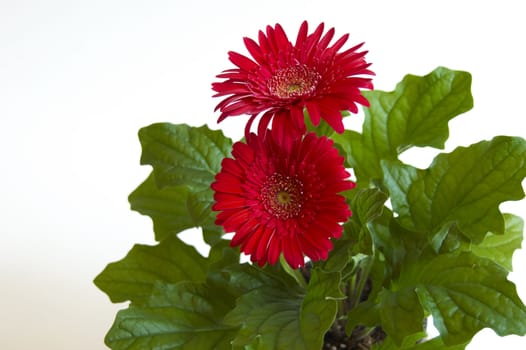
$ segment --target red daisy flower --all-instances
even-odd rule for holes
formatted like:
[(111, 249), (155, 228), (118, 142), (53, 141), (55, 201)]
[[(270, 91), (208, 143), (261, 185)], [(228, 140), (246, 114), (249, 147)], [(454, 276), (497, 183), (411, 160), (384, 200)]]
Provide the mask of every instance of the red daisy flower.
[(215, 192), (213, 210), (219, 211), (215, 223), (224, 227), (225, 232), (235, 232), (230, 246), (240, 246), (241, 251), (251, 256), (251, 260), (261, 266), (266, 263), (275, 264), (282, 252), (288, 264), (294, 268), (304, 265), (304, 255), (313, 260), (326, 259), (332, 247), (331, 238), (339, 238), (342, 232), (341, 223), (346, 221), (351, 214), (343, 196), (339, 192), (353, 188), (355, 184), (348, 179), (350, 175), (343, 166), (343, 158), (333, 146), (333, 141), (325, 137), (319, 137), (312, 133), (296, 137), (292, 140), (283, 138), (279, 134), (269, 130), (265, 133), (257, 135), (251, 133), (247, 139), (247, 143), (237, 142), (233, 145), (232, 158), (225, 158), (222, 163), (222, 168), (211, 187)]
[(364, 57), (367, 51), (357, 52), (363, 43), (338, 53), (350, 35), (344, 35), (329, 47), (335, 33), (334, 27), (324, 33), (324, 23), (320, 24), (313, 33), (308, 34), (308, 25), (305, 20), (300, 27), (295, 44), (291, 43), (280, 25), (267, 26), (266, 33), (259, 31), (259, 44), (249, 38), (244, 38), (245, 45), (253, 59), (247, 57), (235, 52), (229, 52), (229, 60), (239, 68), (230, 69), (217, 76), (227, 80), (211, 84), (216, 93), (214, 97), (227, 96), (215, 107), (221, 111), (218, 123), (230, 116), (245, 114), (251, 115), (246, 131), (247, 136), (254, 117), (264, 112), (259, 123), (259, 131), (265, 131), (272, 119), (272, 128), (277, 128), (281, 132), (297, 131), (302, 134), (305, 132), (304, 113), (305, 108), (315, 126), (323, 119), (340, 134), (344, 130), (341, 111), (358, 112), (357, 103), (370, 106), (360, 89), (373, 89), (371, 78), (360, 77), (363, 75), (374, 75)]

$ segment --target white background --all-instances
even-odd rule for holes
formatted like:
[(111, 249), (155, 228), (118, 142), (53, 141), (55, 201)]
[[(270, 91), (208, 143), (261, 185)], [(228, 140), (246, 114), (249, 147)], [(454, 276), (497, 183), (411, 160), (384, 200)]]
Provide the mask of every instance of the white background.
[[(102, 1), (60, 1), (0, 0), (0, 345), (1, 349), (104, 350), (103, 338), (121, 305), (114, 305), (92, 283), (93, 278), (110, 262), (122, 258), (134, 243), (153, 243), (150, 219), (128, 210), (127, 195), (149, 174), (149, 168), (139, 166), (140, 147), (136, 136), (139, 128), (160, 121), (217, 127), (210, 85), (217, 73), (232, 66), (227, 60), (227, 50), (244, 52), (242, 36), (256, 37), (258, 30), (279, 21), (294, 39), (299, 24), (306, 18), (313, 27), (323, 21), (339, 35), (351, 33), (351, 44), (365, 41), (369, 59), (376, 74), (375, 88), (390, 91), (406, 73), (424, 75), (440, 65), (472, 72), (475, 109), (450, 123), (451, 137), (446, 150), (500, 134), (525, 136), (524, 84), (526, 77), (524, 42), (526, 27), (520, 1), (307, 1)], [(517, 337), (498, 338), (489, 330), (478, 334), (469, 349), (495, 348), (524, 349), (526, 339)], [(515, 271), (510, 277), (517, 283), (520, 296), (526, 301), (526, 253), (522, 250), (515, 254)], [(229, 136), (237, 138), (244, 119), (233, 119), (221, 125)], [(526, 218), (525, 201), (506, 205), (506, 209)], [(425, 166), (418, 151), (405, 158)], [(359, 116), (352, 125), (360, 125)]]

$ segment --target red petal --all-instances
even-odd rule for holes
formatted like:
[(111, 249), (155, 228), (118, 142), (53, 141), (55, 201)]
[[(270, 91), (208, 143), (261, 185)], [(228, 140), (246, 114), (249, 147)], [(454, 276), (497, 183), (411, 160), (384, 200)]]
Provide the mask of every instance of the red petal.
[(345, 44), (349, 37), (349, 34), (346, 34), (344, 35), (334, 43), (334, 45), (329, 48), (329, 50), (331, 53), (332, 54), (336, 54), (337, 51)]
[(212, 88), (213, 90), (219, 92), (213, 96), (216, 97), (222, 96), (228, 94), (249, 94), (250, 92), (246, 84), (227, 81), (219, 83), (214, 83), (212, 84)]
[(224, 226), (226, 232), (227, 231), (232, 231), (237, 230), (243, 226), (247, 222), (251, 212), (248, 210), (234, 210), (230, 211), (232, 212), (230, 216), (224, 220), (222, 225)]
[(323, 115), (323, 119), (338, 133), (340, 133), (340, 134), (344, 132), (344, 128), (342, 118), (341, 112), (338, 110), (334, 110)]
[(221, 192), (217, 192), (213, 195), (216, 202), (213, 206), (212, 209), (216, 211), (231, 209), (241, 209), (246, 207), (246, 201), (244, 198), (234, 195)]
[(269, 26), (267, 26), (266, 31), (266, 33), (270, 50), (274, 55), (275, 56), (278, 54), (279, 50), (275, 36), (275, 31), (273, 27)]
[(232, 150), (232, 154), (238, 161), (242, 162), (245, 166), (252, 163), (254, 159), (254, 151), (251, 147), (246, 144), (242, 142), (236, 142), (233, 146)]
[(258, 129), (258, 134), (260, 135), (264, 135), (266, 132), (271, 121), (274, 117), (275, 113), (272, 109), (271, 111), (266, 112), (261, 118), (259, 122)]
[(253, 61), (248, 58), (247, 57), (235, 52), (231, 51), (229, 53), (228, 52), (230, 61), (242, 69), (249, 71), (254, 70), (252, 69), (257, 69), (258, 65)]
[(318, 44), (318, 48), (317, 49), (321, 51), (326, 49), (333, 37), (334, 36), (335, 30), (334, 28), (331, 28), (323, 37)]
[(271, 50), (271, 48), (268, 40), (265, 34), (263, 31), (259, 31), (258, 37), (259, 45), (264, 55), (268, 54)]
[(266, 226), (261, 236), (259, 244), (255, 252), (255, 257), (256, 257), (258, 261), (267, 260), (267, 258), (268, 248), (273, 237), (274, 233), (273, 229), (271, 229), (267, 227)]
[(251, 103), (247, 103), (247, 101), (242, 99), (243, 100), (238, 100), (223, 107), (221, 110), (223, 113), (232, 116), (244, 114), (251, 114), (255, 112), (255, 107)]
[(290, 50), (291, 46), (291, 44), (285, 32), (280, 24), (276, 24), (275, 29), (275, 38), (278, 51), (281, 51)]
[(249, 52), (256, 61), (261, 64), (265, 63), (265, 59), (260, 47), (254, 40), (244, 37), (246, 38), (243, 38), (245, 46)]
[(214, 191), (235, 194), (240, 194), (245, 192), (241, 188), (241, 184), (240, 179), (228, 173), (223, 171), (216, 175), (216, 181), (210, 185)]
[(232, 239), (230, 243), (230, 246), (234, 247), (238, 246), (244, 242), (252, 233), (252, 227), (243, 227), (243, 228), (236, 232)]
[(285, 259), (290, 266), (295, 269), (299, 267), (304, 265), (304, 258), (299, 244), (296, 237), (289, 237), (283, 239), (283, 254)]
[(278, 260), (281, 253), (282, 247), (282, 239), (276, 235), (275, 234), (272, 240), (271, 240), (269, 245), (268, 248), (268, 253), (267, 255), (268, 259), (268, 263), (273, 265), (277, 263)]
[(307, 36), (308, 30), (308, 23), (307, 21), (303, 21), (301, 25), (296, 39), (295, 48), (300, 50), (303, 49)]
[(315, 126), (318, 126), (321, 118), (320, 111), (318, 104), (316, 102), (308, 101), (306, 104), (307, 110), (309, 114), (309, 116), (312, 122)]

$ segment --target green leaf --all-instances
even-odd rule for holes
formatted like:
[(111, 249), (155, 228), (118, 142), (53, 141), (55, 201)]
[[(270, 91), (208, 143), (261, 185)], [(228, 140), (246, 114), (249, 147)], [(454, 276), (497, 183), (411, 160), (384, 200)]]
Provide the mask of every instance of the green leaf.
[(439, 331), (446, 345), (465, 344), (480, 330), (487, 327), (491, 328), (500, 336), (512, 334), (522, 335), (526, 334), (526, 308), (518, 296), (514, 284), (506, 279), (507, 271), (488, 259), (482, 258), (466, 252), (458, 254), (447, 254), (439, 255), (432, 259), (423, 267), (414, 267), (418, 270), (413, 279), (417, 286), (416, 291), (423, 306), (432, 314), (435, 325)]
[(438, 337), (428, 340), (422, 342), (420, 338), (421, 336), (420, 334), (416, 334), (412, 340), (412, 345), (410, 341), (406, 343), (410, 345), (400, 347), (395, 344), (389, 336), (380, 344), (373, 345), (373, 350), (464, 350), (468, 344), (461, 344), (449, 346), (445, 345), (442, 338)]
[(109, 296), (112, 302), (121, 302), (129, 300), (136, 303), (141, 304), (145, 302), (151, 294), (154, 284), (158, 281), (169, 283), (174, 283), (185, 280), (192, 281), (204, 281), (206, 276), (208, 263), (194, 248), (184, 243), (173, 234), (155, 246), (141, 245), (135, 245), (122, 260), (108, 264), (106, 268), (95, 278), (94, 283)]
[(490, 141), (483, 141), (467, 147), (459, 147), (449, 154), (441, 154), (436, 157), (429, 169), (422, 171), (411, 171), (409, 166), (393, 161), (382, 161), (382, 167), (385, 175), (385, 184), (391, 193), (393, 208), (399, 215), (399, 221), (410, 229), (435, 233), (443, 229), (446, 224), (455, 223), (463, 234), (475, 243), (481, 242), (488, 231), (498, 234), (504, 233), (504, 221), (499, 209), (500, 203), (511, 200), (518, 200), (524, 197), (521, 183), (526, 174), (526, 143), (522, 138), (499, 136)]
[(154, 227), (155, 239), (159, 241), (172, 234), (177, 233), (189, 228), (205, 225), (208, 221), (212, 221), (212, 215), (211, 206), (213, 202), (213, 195), (211, 189), (204, 189), (197, 192), (192, 192), (185, 186), (167, 186), (160, 188), (155, 184), (153, 172), (137, 189), (130, 194), (129, 199), (132, 209), (144, 215), (151, 217)]
[(413, 288), (406, 288), (395, 292), (384, 289), (380, 294), (381, 302), (379, 310), (382, 328), (393, 340), (400, 347), (406, 338), (414, 334), (420, 334), (421, 337), (424, 332), (423, 323), (425, 318), (423, 309)]
[(384, 156), (377, 154), (372, 146), (366, 144), (366, 140), (364, 140), (362, 134), (351, 130), (346, 130), (341, 134), (336, 134), (332, 136), (336, 146), (343, 151), (341, 152), (345, 158), (345, 163), (347, 167), (353, 168), (353, 172), (357, 179), (357, 183), (358, 187), (369, 187), (369, 182), (377, 179), (381, 179), (381, 174), (380, 161)]
[[(218, 264), (211, 267), (212, 273), (210, 273), (207, 280), (215, 285), (219, 285), (233, 295), (237, 297), (250, 292), (256, 289), (266, 286), (272, 288), (287, 290), (295, 290), (302, 291), (298, 287), (296, 281), (287, 274), (278, 266), (266, 266), (262, 268), (246, 263), (243, 264), (235, 263), (228, 266), (224, 264)], [(227, 261), (231, 259), (227, 254), (225, 257)]]
[(385, 186), (389, 191), (391, 203), (394, 211), (402, 215), (397, 220), (404, 225), (404, 221), (409, 221), (409, 223), (405, 225), (411, 227), (411, 208), (407, 194), (412, 186), (416, 181), (424, 176), (424, 171), (398, 161), (382, 161), (384, 179), (383, 179)]
[(340, 283), (341, 279), (339, 273), (325, 273), (318, 269), (313, 269), (306, 295), (303, 300), (300, 311), (300, 323), (302, 336), (313, 349), (321, 349), (323, 342), (323, 336), (331, 326), (335, 320), (338, 307), (338, 301), (344, 297), (340, 289)]
[(380, 316), (380, 305), (377, 301), (368, 300), (359, 304), (348, 312), (347, 316), (346, 329), (346, 334), (351, 334), (355, 327), (359, 325), (369, 327), (374, 327), (380, 325), (381, 321)]
[(378, 217), (381, 216), (384, 208), (384, 204), (388, 198), (387, 194), (376, 188), (372, 188), (368, 189), (357, 190), (352, 199), (351, 204), (351, 208), (353, 213), (353, 217), (358, 219), (362, 225), (366, 225)]
[(418, 344), (408, 350), (464, 350), (468, 344), (468, 343), (452, 345), (450, 346), (446, 345), (441, 337), (437, 337)]
[(420, 333), (416, 333), (406, 337), (402, 345), (397, 345), (392, 337), (387, 336), (382, 342), (383, 343), (373, 345), (372, 349), (377, 350), (407, 350), (409, 349), (414, 350), (418, 348), (418, 345), (414, 345), (422, 341), (426, 334), (421, 332)]
[(113, 350), (142, 350), (146, 349), (155, 350), (175, 349), (180, 350), (211, 349), (231, 349), (230, 340), (235, 336), (237, 328), (223, 324), (223, 317), (234, 305), (234, 297), (217, 286), (187, 282), (173, 284), (159, 283), (155, 284), (152, 296), (144, 306), (131, 305), (128, 309), (122, 310), (118, 313), (114, 324), (106, 336), (105, 343)]
[[(363, 92), (371, 105), (368, 109), (365, 109), (366, 119), (363, 132), (365, 140), (376, 142), (376, 149), (385, 154), (406, 149), (411, 146), (443, 148), (448, 136), (448, 121), (458, 115), (470, 110), (473, 106), (473, 100), (470, 89), (471, 85), (471, 76), (468, 72), (454, 71), (443, 67), (439, 67), (432, 72), (425, 76), (406, 75), (393, 92), (371, 91)], [(386, 137), (377, 137), (381, 135)]]
[(510, 214), (504, 214), (505, 226), (505, 230), (504, 234), (500, 235), (489, 233), (482, 243), (470, 247), (473, 253), (479, 256), (491, 259), (505, 268), (509, 271), (512, 271), (512, 259), (514, 251), (520, 248), (523, 240), (523, 229), (524, 223), (521, 217)]
[(263, 286), (241, 296), (237, 301), (236, 306), (225, 318), (226, 323), (233, 326), (242, 326), (232, 343), (235, 346), (242, 346), (256, 344), (255, 349), (306, 349), (306, 345), (301, 335), (299, 320), (299, 311), (301, 304), (302, 296), (300, 290), (288, 290)]
[(339, 273), (324, 273), (316, 269), (312, 273), (306, 296), (304, 295), (302, 289), (298, 287), (283, 288), (278, 286), (265, 285), (255, 289), (239, 298), (235, 308), (224, 320), (229, 324), (242, 326), (233, 342), (234, 346), (252, 345), (256, 349), (279, 349), (318, 350), (322, 347), (323, 336), (333, 322), (336, 314), (337, 304), (337, 299), (341, 298)]
[(333, 248), (328, 257), (325, 261), (321, 263), (321, 268), (326, 272), (339, 272), (343, 270), (349, 263), (352, 263), (351, 254), (351, 250), (353, 246), (356, 242), (350, 239), (341, 238), (343, 239), (333, 240)]
[(344, 233), (343, 237), (333, 242), (334, 248), (329, 255), (328, 259), (321, 265), (324, 271), (330, 272), (341, 271), (351, 262), (351, 255), (360, 253), (367, 254), (372, 254), (372, 243), (371, 236), (369, 232), (369, 224), (383, 214), (384, 208), (384, 204), (387, 199), (387, 195), (383, 192), (377, 189), (359, 189), (361, 190), (350, 191), (349, 195), (351, 203), (351, 209), (353, 214), (350, 220), (344, 224)]
[(230, 240), (221, 240), (212, 246), (210, 250), (207, 258), (210, 265), (216, 265), (219, 267), (229, 266), (230, 265), (239, 263), (240, 257), (239, 249), (233, 248), (230, 245)]
[(370, 101), (370, 107), (365, 109), (365, 117), (362, 134), (354, 132), (346, 132), (341, 135), (334, 135), (334, 140), (346, 150), (348, 164), (354, 168), (358, 181), (366, 183), (373, 180), (382, 178), (380, 159), (396, 159), (401, 152), (413, 146), (443, 148), (444, 144), (448, 137), (448, 121), (472, 108), (473, 102), (470, 90), (471, 82), (471, 76), (468, 72), (454, 71), (443, 67), (439, 67), (429, 74), (423, 77), (411, 75), (405, 76), (392, 92), (376, 91), (365, 91), (364, 96)]
[(223, 135), (221, 131), (210, 130), (206, 125), (198, 128), (182, 124), (159, 123), (143, 128), (139, 131), (139, 137), (142, 147), (141, 164), (148, 164), (153, 166), (156, 182), (159, 187), (183, 185), (198, 191), (208, 189), (213, 181), (216, 174), (220, 171), (222, 160), (230, 155), (232, 145), (232, 141)]
[(223, 229), (221, 226), (215, 225), (211, 218), (210, 219), (210, 220), (203, 225), (203, 238), (206, 243), (212, 247), (213, 247), (222, 242), (223, 241), (222, 237), (224, 233)]
[(375, 250), (381, 252), (380, 256), (384, 261), (383, 266), (385, 267), (384, 278), (388, 280), (396, 280), (400, 273), (403, 264), (421, 257), (423, 251), (428, 244), (426, 239), (419, 232), (413, 232), (402, 227), (394, 217), (392, 212), (384, 208), (382, 215), (369, 225), (369, 230), (374, 244)]

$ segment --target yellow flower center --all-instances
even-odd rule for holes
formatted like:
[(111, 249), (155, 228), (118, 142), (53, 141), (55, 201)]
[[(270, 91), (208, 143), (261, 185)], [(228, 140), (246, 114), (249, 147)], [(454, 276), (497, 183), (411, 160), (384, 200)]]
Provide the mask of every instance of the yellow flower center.
[(283, 205), (285, 205), (291, 202), (291, 196), (288, 192), (282, 191), (281, 191), (277, 193), (276, 198), (279, 203)]
[(284, 68), (277, 70), (273, 76), (268, 80), (267, 85), (271, 94), (279, 98), (284, 99), (294, 98), (307, 95), (314, 92), (321, 78), (321, 76), (314, 70), (304, 65), (298, 65)]
[(298, 216), (301, 211), (303, 203), (303, 183), (296, 177), (290, 177), (275, 173), (267, 178), (262, 187), (260, 193), (263, 206), (269, 213), (280, 219), (285, 220)]

